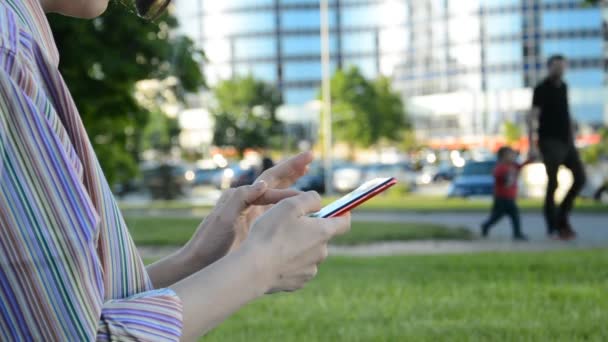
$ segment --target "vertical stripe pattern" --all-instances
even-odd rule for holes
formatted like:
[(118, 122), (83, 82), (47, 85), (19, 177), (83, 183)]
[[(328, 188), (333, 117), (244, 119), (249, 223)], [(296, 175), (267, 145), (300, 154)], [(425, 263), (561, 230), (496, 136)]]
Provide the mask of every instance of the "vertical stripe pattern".
[(1, 0), (0, 9), (0, 340), (99, 341), (129, 340), (150, 341), (179, 340), (182, 326), (181, 301), (171, 289), (154, 289), (127, 229), (123, 218), (102, 172), (72, 98), (57, 68), (59, 57), (45, 16), (37, 0)]

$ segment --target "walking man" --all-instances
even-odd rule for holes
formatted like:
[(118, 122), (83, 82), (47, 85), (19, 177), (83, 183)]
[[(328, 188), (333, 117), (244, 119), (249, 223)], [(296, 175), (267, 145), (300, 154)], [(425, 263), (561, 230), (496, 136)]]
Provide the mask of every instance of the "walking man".
[[(574, 144), (574, 133), (569, 110), (567, 94), (567, 86), (563, 79), (563, 75), (566, 67), (566, 59), (560, 55), (553, 55), (547, 60), (549, 75), (534, 88), (532, 108), (528, 118), (529, 137), (532, 155), (538, 154), (534, 146), (535, 137), (533, 133), (537, 133), (538, 145), (546, 170), (548, 181), (544, 205), (544, 214), (546, 222), (548, 235), (553, 238), (568, 240), (575, 238), (576, 234), (569, 223), (569, 216), (576, 198), (585, 183), (585, 175), (584, 168)], [(554, 197), (558, 184), (557, 174), (561, 164), (572, 171), (574, 182), (558, 209), (556, 206)]]

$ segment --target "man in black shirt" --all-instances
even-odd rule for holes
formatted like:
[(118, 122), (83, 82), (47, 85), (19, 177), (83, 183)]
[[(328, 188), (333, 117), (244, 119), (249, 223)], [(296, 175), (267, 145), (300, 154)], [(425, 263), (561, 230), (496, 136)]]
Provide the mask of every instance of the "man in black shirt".
[[(585, 175), (584, 168), (574, 144), (574, 135), (569, 110), (567, 94), (567, 86), (562, 79), (566, 64), (564, 56), (554, 55), (548, 59), (549, 76), (534, 88), (532, 109), (528, 120), (529, 134), (531, 145), (531, 154), (536, 154), (536, 150), (532, 148), (534, 140), (535, 124), (538, 124), (538, 143), (548, 177), (548, 181), (544, 205), (544, 213), (549, 236), (564, 239), (573, 239), (576, 235), (569, 222), (569, 215), (576, 197), (585, 183)], [(556, 208), (554, 197), (558, 184), (557, 174), (560, 165), (566, 166), (573, 174), (574, 182), (560, 206)]]

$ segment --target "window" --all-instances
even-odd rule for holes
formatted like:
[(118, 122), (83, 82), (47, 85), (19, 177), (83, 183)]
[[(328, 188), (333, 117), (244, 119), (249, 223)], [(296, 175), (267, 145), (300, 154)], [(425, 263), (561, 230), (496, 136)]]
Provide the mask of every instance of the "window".
[(246, 59), (250, 58), (271, 57), (276, 56), (276, 40), (273, 38), (264, 38), (241, 38), (235, 39), (234, 44), (234, 51), (236, 59)]
[[(321, 42), (319, 34), (313, 36), (287, 36), (282, 39), (282, 52), (284, 56), (311, 55), (321, 55)], [(332, 36), (329, 43), (330, 45), (330, 52), (332, 53), (336, 51), (337, 47), (336, 38)]]
[[(314, 62), (288, 62), (284, 63), (284, 79), (287, 81), (299, 81), (320, 80), (322, 76), (322, 71), (321, 64), (318, 60)], [(330, 62), (330, 71), (333, 75), (335, 69), (335, 62)]]
[(308, 80), (320, 80), (322, 75), (322, 71), (320, 62), (289, 62), (284, 64), (284, 76), (285, 80), (289, 81)]
[(587, 38), (565, 39), (547, 39), (543, 41), (542, 48), (542, 52), (545, 57), (548, 57), (554, 54), (562, 54), (569, 58), (592, 57), (603, 57), (603, 43), (600, 37), (597, 38)]
[(271, 83), (275, 83), (277, 79), (276, 76), (276, 68), (275, 64), (271, 63), (240, 63), (236, 65), (235, 70), (236, 74), (244, 76), (248, 75), (252, 75), (256, 79)]
[[(208, 12), (220, 12), (229, 9), (234, 9), (248, 7), (253, 7), (270, 6), (274, 4), (274, 0), (233, 0), (227, 1), (207, 0), (209, 1), (200, 0), (203, 11)], [(185, 3), (189, 1), (176, 1), (176, 3), (184, 2)], [(192, 3), (196, 3), (193, 0)]]
[(483, 0), (482, 3), (484, 7), (489, 8), (507, 6), (517, 6), (521, 4), (521, 0)]
[(375, 35), (373, 31), (369, 31), (367, 32), (362, 32), (350, 34), (344, 34), (342, 40), (342, 51), (347, 54), (350, 53), (368, 53), (376, 51), (375, 42)]
[[(296, 10), (285, 10), (281, 12), (281, 22), (282, 28), (287, 29), (319, 29), (321, 21), (320, 13), (320, 9), (309, 10), (305, 10), (300, 9)], [(334, 27), (336, 23), (336, 17), (335, 12), (330, 10), (329, 15), (329, 23), (330, 27)]]
[(393, 26), (406, 23), (408, 16), (408, 10), (406, 1), (388, 0), (379, 3), (356, 6), (346, 6), (342, 8), (342, 22), (344, 27), (362, 27)]
[(571, 107), (572, 116), (577, 122), (598, 124), (603, 122), (604, 118), (603, 103), (597, 103), (595, 104), (575, 105)]
[(516, 14), (508, 14), (503, 13), (496, 15), (489, 15), (485, 17), (485, 28), (487, 36), (513, 35), (521, 33), (522, 25), (522, 15), (518, 13)]
[(594, 87), (601, 87), (603, 83), (603, 70), (599, 68), (592, 68), (588, 69), (581, 69), (567, 70), (565, 74), (565, 79), (567, 83), (570, 88), (581, 87), (579, 88)]
[(584, 9), (551, 10), (549, 10), (544, 12), (542, 16), (542, 30), (562, 30), (585, 29), (602, 29), (602, 20), (600, 8), (586, 8)]
[(214, 37), (242, 33), (267, 32), (272, 32), (275, 28), (275, 20), (273, 12), (269, 11), (260, 11), (256, 12), (230, 13), (210, 15), (203, 17), (203, 29), (206, 37)]
[(515, 88), (523, 88), (523, 78), (521, 74), (522, 73), (507, 72), (503, 73), (489, 73), (487, 76), (487, 86), (488, 90), (514, 89)]
[(522, 52), (522, 46), (521, 42), (506, 42), (502, 43), (492, 43), (488, 45), (485, 51), (487, 64), (496, 64), (515, 63), (519, 63), (523, 61)]
[(317, 97), (318, 89), (314, 88), (302, 88), (300, 89), (288, 89), (284, 91), (284, 100), (286, 104), (303, 104), (310, 101), (315, 99)]

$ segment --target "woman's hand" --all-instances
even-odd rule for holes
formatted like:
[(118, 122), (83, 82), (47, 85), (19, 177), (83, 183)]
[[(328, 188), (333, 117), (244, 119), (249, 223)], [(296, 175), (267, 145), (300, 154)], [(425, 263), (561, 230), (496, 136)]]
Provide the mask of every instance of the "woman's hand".
[(252, 185), (226, 190), (222, 195), (214, 209), (202, 222), (193, 236), (183, 249), (193, 263), (200, 269), (212, 263), (227, 254), (232, 248), (236, 248), (246, 238), (250, 225), (250, 217), (249, 213), (252, 207), (274, 204), (286, 198), (299, 194), (296, 190), (287, 189), (283, 190), (269, 189), (265, 181), (261, 180)]
[(276, 165), (262, 173), (253, 187), (241, 187), (237, 189), (229, 189), (222, 195), (212, 213), (202, 222), (197, 231), (186, 247), (187, 254), (200, 262), (199, 267), (201, 268), (208, 265), (233, 250), (237, 249), (247, 236), (249, 229), (254, 221), (276, 203), (285, 198), (299, 194), (294, 190), (280, 190), (287, 188), (307, 172), (308, 166), (312, 160), (312, 153), (304, 152)]
[(328, 253), (327, 246), (329, 240), (333, 237), (347, 232), (350, 228), (350, 215), (336, 218), (312, 218), (307, 215), (321, 209), (321, 197), (315, 192), (308, 192), (284, 200), (274, 206), (256, 221), (252, 228), (248, 238), (243, 245), (243, 249), (254, 250), (257, 265), (256, 269), (264, 274), (266, 293), (297, 290), (316, 275), (318, 264), (326, 258)]
[(265, 293), (280, 291), (292, 291), (300, 288), (316, 274), (318, 264), (327, 257), (327, 242), (334, 236), (346, 232), (350, 226), (350, 217), (330, 218), (310, 218), (306, 214), (319, 210), (321, 205), (320, 197), (315, 192), (309, 192), (283, 200), (269, 210), (256, 221), (241, 248), (219, 260), (213, 264), (170, 286), (183, 302), (183, 340), (193, 340), (213, 328), (245, 304)]

